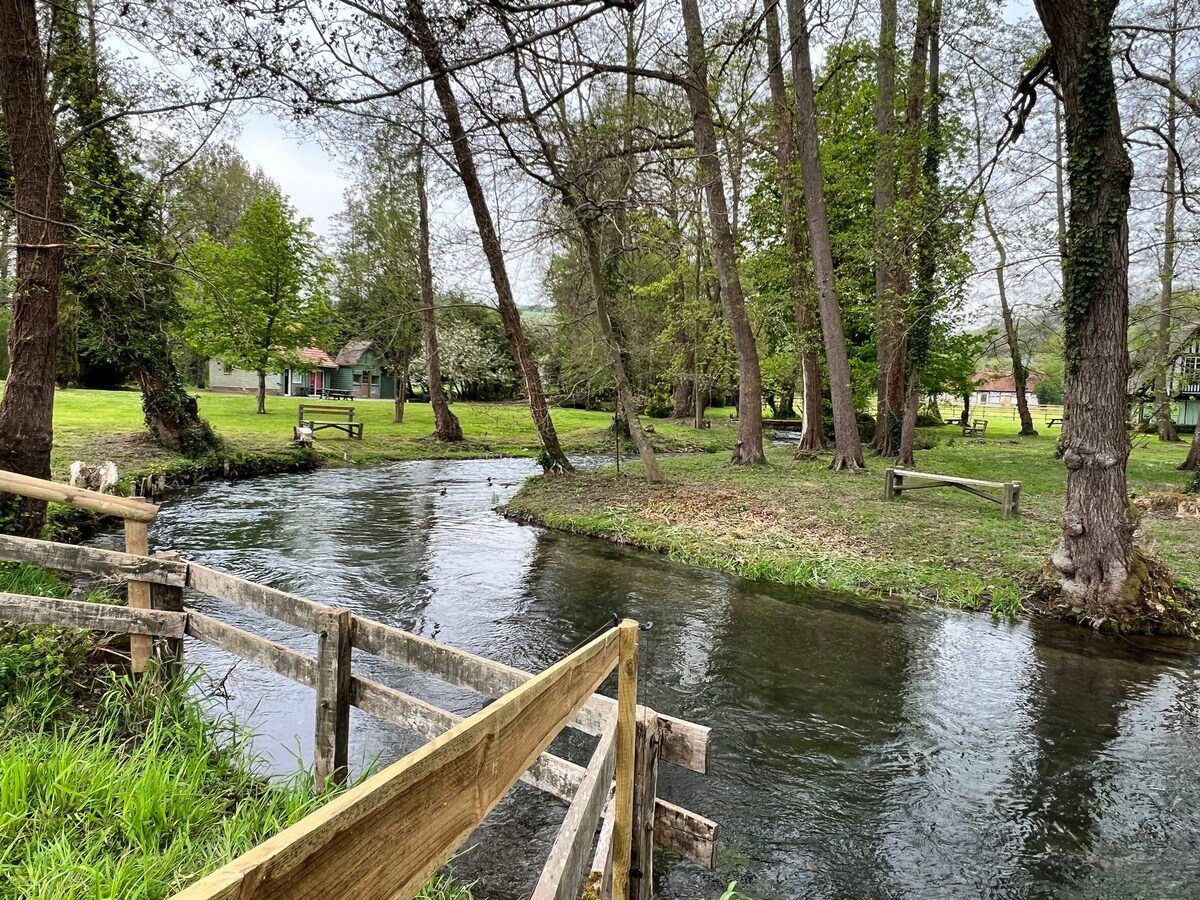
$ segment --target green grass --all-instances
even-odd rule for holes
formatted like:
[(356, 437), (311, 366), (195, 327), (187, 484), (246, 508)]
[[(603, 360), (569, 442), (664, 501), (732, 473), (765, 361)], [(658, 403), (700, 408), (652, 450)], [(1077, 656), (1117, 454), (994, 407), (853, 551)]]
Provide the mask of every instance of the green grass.
[[(796, 463), (789, 448), (771, 448), (768, 467), (733, 467), (724, 455), (677, 457), (663, 461), (671, 483), (658, 488), (645, 485), (635, 464), (625, 468), (619, 478), (610, 468), (566, 478), (542, 478), (530, 480), (505, 508), (514, 517), (664, 552), (675, 559), (757, 579), (992, 611), (1014, 616), (1034, 589), (1058, 532), (1065, 498), (1065, 469), (1053, 456), (1058, 429), (1035, 438), (1018, 438), (1019, 423), (996, 410), (976, 410), (972, 417), (989, 419), (988, 438), (984, 443), (961, 438), (957, 428), (922, 429), (919, 444), (937, 445), (917, 453), (918, 470), (996, 481), (1022, 481), (1021, 517), (1004, 521), (997, 506), (953, 490), (927, 491), (884, 502), (882, 495), (884, 460), (869, 457), (867, 473), (830, 473), (826, 458)], [(1200, 520), (1147, 513), (1137, 534), (1143, 547), (1166, 564), (1183, 586), (1200, 586)], [(1138, 437), (1129, 465), (1129, 486), (1133, 496), (1184, 490), (1189, 476), (1174, 469), (1186, 454), (1187, 444), (1165, 445)]]
[[(119, 676), (97, 662), (97, 643), (83, 631), (0, 625), (0, 900), (67, 900), (99, 898), (155, 900), (169, 896), (307, 815), (328, 798), (316, 796), (309, 773), (268, 780), (255, 774), (247, 733), (227, 718), (212, 716), (189, 682)], [(0, 567), (0, 590), (52, 597), (65, 597), (68, 588), (59, 578), (33, 566), (4, 565)], [(419, 896), (425, 900), (471, 900), (471, 889), (444, 873), (433, 877)], [(102, 592), (91, 599), (112, 600)]]
[[(456, 403), (451, 406), (460, 419), (466, 440), (448, 445), (435, 441), (431, 406), (426, 403), (407, 403), (404, 423), (394, 425), (392, 401), (353, 401), (357, 420), (364, 422), (364, 440), (351, 440), (331, 430), (318, 432), (317, 453), (331, 463), (366, 463), (401, 459), (504, 456), (536, 456), (540, 447), (526, 406), (520, 403)], [(66, 390), (56, 392), (53, 467), (59, 478), (77, 458), (94, 464), (112, 458), (122, 472), (168, 466), (176, 457), (153, 445), (143, 427), (140, 394), (130, 391)], [(261, 453), (281, 450), (290, 444), (300, 398), (268, 396), (266, 415), (256, 415), (253, 395), (199, 392), (200, 411), (236, 452)], [(554, 409), (551, 414), (564, 449), (570, 453), (612, 452), (611, 414), (573, 409)], [(654, 442), (659, 449), (671, 451), (731, 449), (735, 438), (727, 410), (712, 410), (713, 428), (702, 433), (678, 424), (655, 422)]]

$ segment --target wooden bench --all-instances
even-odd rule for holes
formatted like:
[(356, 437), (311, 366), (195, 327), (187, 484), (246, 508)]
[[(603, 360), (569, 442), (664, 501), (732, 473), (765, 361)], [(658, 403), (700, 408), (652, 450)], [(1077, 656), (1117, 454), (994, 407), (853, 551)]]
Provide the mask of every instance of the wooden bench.
[[(298, 428), (305, 428), (314, 433), (319, 430), (329, 428), (345, 432), (351, 438), (363, 439), (363, 423), (354, 421), (355, 410), (353, 406), (336, 406), (316, 404), (299, 404), (298, 409)], [(314, 418), (320, 415), (324, 418)]]
[[(1003, 517), (1008, 518), (1019, 513), (1021, 482), (995, 482), (978, 480), (889, 468), (885, 472), (884, 498), (890, 500), (905, 491), (933, 488), (950, 487), (967, 492), (1000, 505)], [(912, 484), (906, 483), (906, 479), (919, 479), (922, 483)], [(1000, 495), (987, 492), (985, 488), (1000, 490)]]
[(977, 419), (972, 421), (970, 425), (965, 424), (961, 425), (962, 432), (962, 436), (967, 437), (976, 437), (981, 438), (985, 437), (988, 424), (988, 420), (981, 420)]

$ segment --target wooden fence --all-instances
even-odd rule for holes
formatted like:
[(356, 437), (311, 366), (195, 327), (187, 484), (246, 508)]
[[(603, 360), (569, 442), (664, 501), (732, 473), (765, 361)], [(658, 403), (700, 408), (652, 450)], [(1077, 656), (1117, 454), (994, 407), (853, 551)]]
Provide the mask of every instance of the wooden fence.
[[(330, 802), (326, 807), (176, 896), (181, 900), (272, 897), (411, 897), (519, 779), (570, 804), (533, 895), (533, 900), (576, 900), (586, 882), (592, 897), (651, 899), (655, 843), (709, 869), (715, 865), (717, 823), (656, 797), (659, 760), (708, 774), (710, 729), (637, 706), (637, 625), (626, 621), (537, 676), (339, 609), (259, 584), (165, 553), (148, 557), (146, 526), (157, 516), (157, 506), (0, 472), (0, 490), (74, 505), (125, 519), (126, 553), (0, 535), (0, 560), (35, 564), (60, 571), (88, 573), (128, 583), (130, 606), (122, 607), (0, 593), (0, 619), (21, 623), (64, 625), (130, 635), (132, 670), (142, 673), (153, 649), (171, 672), (181, 664), (185, 634), (316, 690), (314, 767), (319, 790), (346, 779), (351, 706), (430, 739), (430, 743)], [(500, 698), (466, 719), (352, 671), (354, 648), (454, 685)], [(184, 602), (185, 589), (220, 599), (317, 634), (316, 656), (307, 655), (202, 613)], [(544, 752), (564, 726), (596, 736), (599, 742), (586, 768)], [(618, 699), (593, 693), (614, 667), (618, 668)]]

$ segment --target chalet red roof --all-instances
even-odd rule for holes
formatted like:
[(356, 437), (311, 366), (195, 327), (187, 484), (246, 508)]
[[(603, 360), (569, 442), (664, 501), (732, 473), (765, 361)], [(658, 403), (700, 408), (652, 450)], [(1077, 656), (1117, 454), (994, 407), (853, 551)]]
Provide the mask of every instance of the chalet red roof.
[(297, 353), (301, 360), (311, 363), (321, 368), (337, 368), (338, 364), (322, 350), (318, 348), (303, 348)]
[[(1016, 393), (1015, 383), (1012, 374), (986, 373), (976, 373), (974, 377), (976, 384), (975, 390), (979, 392), (995, 393), (999, 392)], [(1030, 372), (1027, 379), (1027, 390), (1032, 390), (1041, 379), (1039, 375)]]

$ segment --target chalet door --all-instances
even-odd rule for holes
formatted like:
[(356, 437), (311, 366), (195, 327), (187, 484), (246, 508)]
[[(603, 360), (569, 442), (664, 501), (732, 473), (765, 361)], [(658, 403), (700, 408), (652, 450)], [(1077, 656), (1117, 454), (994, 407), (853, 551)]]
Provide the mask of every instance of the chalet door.
[(361, 397), (369, 399), (371, 396), (371, 373), (368, 371), (363, 371), (361, 378)]

